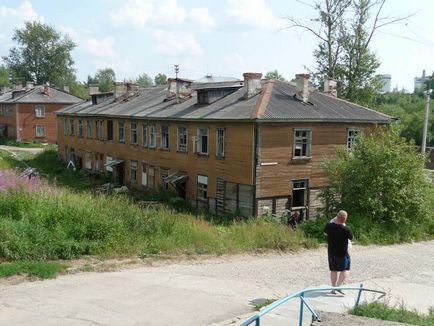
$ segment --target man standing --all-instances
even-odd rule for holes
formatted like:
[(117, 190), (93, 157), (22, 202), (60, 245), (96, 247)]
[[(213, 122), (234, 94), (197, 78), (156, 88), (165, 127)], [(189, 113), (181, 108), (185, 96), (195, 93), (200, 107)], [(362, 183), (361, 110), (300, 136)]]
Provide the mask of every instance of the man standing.
[[(347, 217), (347, 211), (341, 210), (338, 214), (334, 223), (328, 223), (325, 227), (324, 232), (327, 236), (328, 246), (328, 258), (331, 283), (333, 287), (338, 287), (342, 285), (345, 280), (350, 269), (350, 257), (348, 251), (348, 240), (353, 240), (353, 235), (351, 229), (347, 226), (345, 224)], [(333, 289), (330, 293), (337, 294)], [(338, 290), (339, 293), (343, 294), (342, 291)]]

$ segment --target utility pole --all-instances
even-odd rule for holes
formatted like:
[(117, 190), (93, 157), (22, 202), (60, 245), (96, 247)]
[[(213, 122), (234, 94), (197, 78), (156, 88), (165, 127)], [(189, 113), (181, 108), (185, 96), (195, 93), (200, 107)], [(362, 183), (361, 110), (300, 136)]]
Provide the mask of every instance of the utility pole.
[(176, 103), (179, 103), (179, 84), (178, 80), (179, 66), (180, 65), (176, 64), (175, 63), (174, 68), (176, 76)]
[(422, 148), (421, 150), (424, 155), (426, 151), (426, 141), (427, 137), (428, 121), (430, 105), (430, 101), (432, 90), (433, 89), (430, 89), (425, 92), (426, 96), (425, 114), (424, 119), (423, 131), (422, 144)]

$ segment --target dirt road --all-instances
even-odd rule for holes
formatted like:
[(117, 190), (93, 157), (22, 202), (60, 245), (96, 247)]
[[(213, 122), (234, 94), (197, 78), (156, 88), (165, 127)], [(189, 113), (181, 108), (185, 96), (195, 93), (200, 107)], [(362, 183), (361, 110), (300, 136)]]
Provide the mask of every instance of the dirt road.
[[(295, 253), (227, 256), (204, 260), (189, 261), (158, 267), (148, 267), (105, 273), (85, 273), (62, 276), (54, 280), (21, 283), (16, 285), (5, 285), (0, 287), (0, 325), (194, 325), (227, 324), (237, 316), (253, 312), (251, 301), (261, 298), (279, 298), (291, 292), (307, 287), (319, 286), (328, 284), (326, 248)], [(410, 307), (426, 312), (429, 306), (434, 306), (434, 241), (383, 247), (370, 246), (366, 247), (353, 246), (352, 251), (352, 271), (348, 284), (357, 284), (363, 282), (368, 287), (387, 290), (393, 299), (401, 299)]]

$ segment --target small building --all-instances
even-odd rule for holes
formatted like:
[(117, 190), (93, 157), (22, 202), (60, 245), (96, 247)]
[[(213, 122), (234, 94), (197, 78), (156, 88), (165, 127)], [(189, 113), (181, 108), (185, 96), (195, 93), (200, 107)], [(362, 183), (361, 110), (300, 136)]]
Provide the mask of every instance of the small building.
[(289, 210), (304, 209), (307, 217), (314, 216), (321, 205), (318, 195), (321, 188), (327, 185), (327, 179), (321, 170), (321, 162), (335, 153), (337, 146), (352, 146), (361, 132), (378, 124), (387, 124), (390, 120), (389, 116), (335, 97), (334, 80), (328, 80), (324, 94), (309, 88), (309, 74), (298, 74), (296, 85), (287, 82), (264, 79), (257, 73), (245, 73), (243, 81), (208, 82), (204, 80), (198, 83), (183, 79), (168, 79), (168, 86), (158, 86), (141, 89), (132, 84), (116, 83), (114, 93), (93, 94), (91, 100), (75, 104), (57, 111), (59, 154), (64, 161), (73, 161), (81, 168), (94, 173), (109, 173), (115, 182), (144, 191), (158, 187), (174, 191), (197, 206), (218, 214), (237, 212), (246, 216), (256, 216), (268, 213), (283, 215)]
[(64, 91), (47, 85), (34, 86), (33, 83), (27, 82), (25, 87), (15, 86), (14, 90), (7, 91), (0, 95), (0, 138), (10, 138), (19, 141), (27, 141), (32, 140), (51, 143), (56, 143), (57, 139), (57, 128), (55, 111), (63, 107), (82, 101), (83, 100)]

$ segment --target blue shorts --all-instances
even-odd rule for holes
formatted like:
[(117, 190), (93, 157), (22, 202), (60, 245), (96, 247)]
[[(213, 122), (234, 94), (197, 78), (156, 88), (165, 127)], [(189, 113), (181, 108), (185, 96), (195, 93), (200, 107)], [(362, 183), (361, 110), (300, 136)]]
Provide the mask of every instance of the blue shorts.
[(351, 262), (350, 257), (349, 255), (341, 257), (336, 256), (329, 254), (328, 257), (329, 267), (330, 271), (349, 271), (350, 269)]

